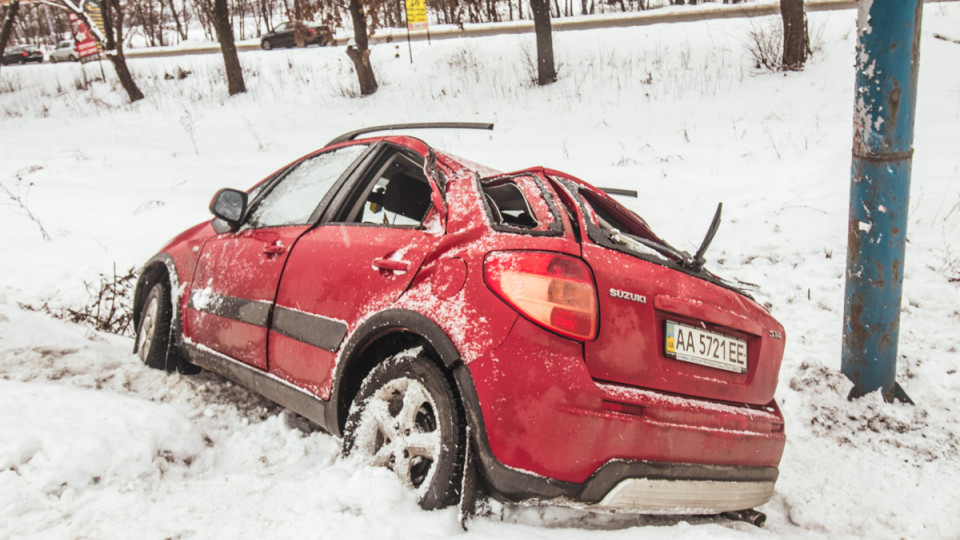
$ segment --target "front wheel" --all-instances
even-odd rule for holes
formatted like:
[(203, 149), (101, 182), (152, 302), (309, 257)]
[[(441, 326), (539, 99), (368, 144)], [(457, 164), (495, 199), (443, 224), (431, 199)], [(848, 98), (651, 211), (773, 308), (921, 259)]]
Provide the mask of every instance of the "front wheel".
[(146, 366), (156, 369), (165, 369), (171, 321), (171, 306), (169, 285), (161, 280), (152, 286), (144, 302), (137, 331), (136, 353)]
[(261, 43), (261, 48), (264, 50), (271, 50), (273, 47), (272, 42), (269, 40), (263, 40)]
[(456, 397), (442, 370), (431, 360), (410, 350), (392, 357), (377, 366), (365, 379), (350, 409), (345, 428), (344, 455), (358, 454), (366, 457), (372, 464), (392, 469), (405, 484), (416, 491), (421, 508), (430, 510), (458, 503), (463, 465), (464, 432)]

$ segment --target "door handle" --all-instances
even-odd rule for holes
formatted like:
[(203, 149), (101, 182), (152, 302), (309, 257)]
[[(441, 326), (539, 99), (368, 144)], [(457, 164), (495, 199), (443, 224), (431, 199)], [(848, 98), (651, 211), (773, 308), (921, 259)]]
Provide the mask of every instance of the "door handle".
[(263, 248), (263, 253), (269, 255), (277, 255), (281, 254), (285, 252), (287, 248), (278, 241), (277, 243), (268, 245)]
[(373, 267), (379, 270), (387, 271), (402, 272), (409, 271), (411, 265), (409, 261), (378, 258), (373, 260)]

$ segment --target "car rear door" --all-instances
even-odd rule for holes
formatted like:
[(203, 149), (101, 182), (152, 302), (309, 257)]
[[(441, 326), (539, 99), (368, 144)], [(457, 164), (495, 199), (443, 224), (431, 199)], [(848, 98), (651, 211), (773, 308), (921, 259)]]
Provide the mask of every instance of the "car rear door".
[(330, 209), (324, 222), (301, 237), (289, 258), (278, 289), (275, 315), (269, 335), (269, 368), (271, 372), (326, 399), (329, 395), (336, 355), (348, 333), (369, 315), (387, 308), (406, 290), (425, 258), (439, 242), (442, 232), (440, 213), (433, 205), (436, 183), (431, 184), (424, 173), (423, 156), (385, 143), (366, 174), (347, 188), (339, 206)]
[(184, 319), (184, 334), (193, 341), (242, 362), (266, 369), (267, 330), (279, 280), (292, 248), (303, 233), (315, 224), (325, 201), (329, 201), (336, 187), (362, 161), (367, 145), (353, 145), (306, 157), (251, 192), (252, 202), (239, 230), (225, 232), (206, 242), (200, 255), (193, 281), (194, 285)]

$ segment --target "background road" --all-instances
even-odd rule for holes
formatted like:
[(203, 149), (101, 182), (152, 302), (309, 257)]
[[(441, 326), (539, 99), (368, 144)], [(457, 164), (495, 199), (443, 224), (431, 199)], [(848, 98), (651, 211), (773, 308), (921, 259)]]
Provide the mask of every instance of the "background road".
[[(551, 20), (553, 32), (619, 27), (628, 27), (667, 23), (699, 21), (717, 19), (767, 16), (779, 14), (779, 3), (763, 3), (759, 4), (717, 5), (682, 8), (678, 10), (660, 9), (636, 13), (610, 14)], [(410, 32), (409, 37), (411, 41), (433, 40), (529, 33), (534, 31), (532, 19), (502, 23), (488, 23), (460, 28), (441, 28), (429, 32), (423, 31)], [(127, 58), (159, 57), (219, 53), (219, 44), (201, 47), (183, 48), (136, 49), (125, 51)], [(805, 7), (808, 12), (854, 9), (858, 4), (852, 0), (807, 1)], [(402, 29), (386, 29), (383, 33), (370, 37), (371, 44), (407, 40), (407, 33)], [(259, 50), (259, 42), (237, 43), (238, 52)], [(345, 45), (346, 41), (341, 34), (336, 44)], [(926, 0), (927, 3), (958, 0)]]

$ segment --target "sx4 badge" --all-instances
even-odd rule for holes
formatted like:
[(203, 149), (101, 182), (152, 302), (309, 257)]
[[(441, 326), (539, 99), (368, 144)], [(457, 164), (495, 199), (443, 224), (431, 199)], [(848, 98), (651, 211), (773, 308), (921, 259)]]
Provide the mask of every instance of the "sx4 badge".
[(647, 304), (647, 300), (645, 296), (630, 292), (611, 288), (609, 291), (611, 297), (623, 299), (643, 304)]

